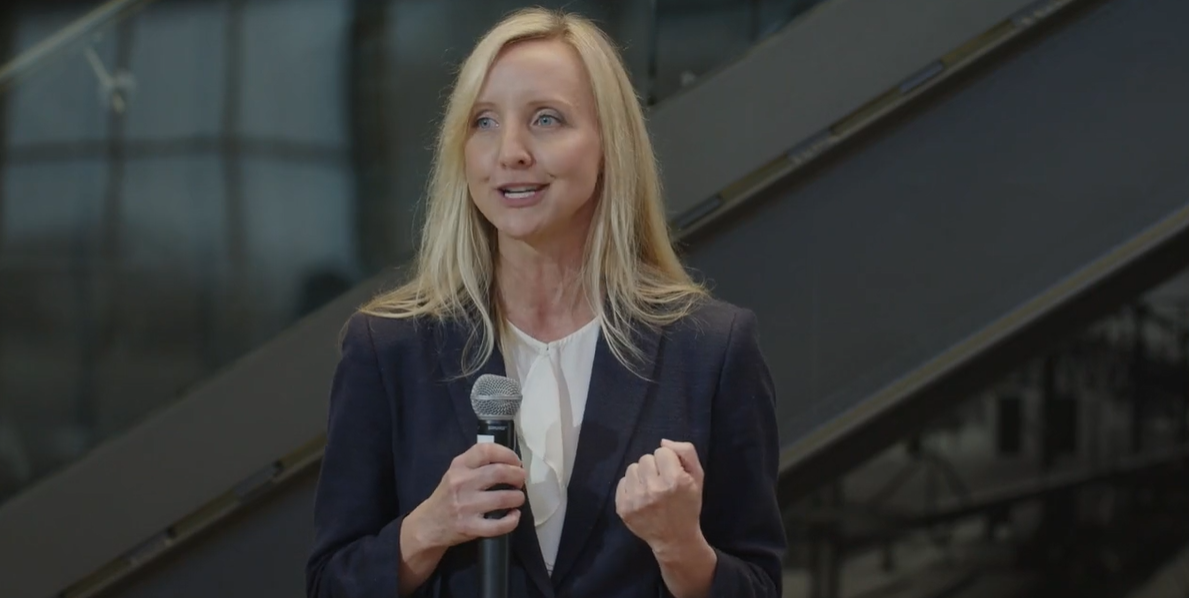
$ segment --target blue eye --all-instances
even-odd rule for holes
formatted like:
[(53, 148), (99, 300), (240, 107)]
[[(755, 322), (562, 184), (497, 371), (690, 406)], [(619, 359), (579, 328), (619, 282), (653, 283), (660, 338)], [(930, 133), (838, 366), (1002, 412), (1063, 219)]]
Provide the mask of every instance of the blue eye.
[(494, 126), (494, 121), (491, 117), (478, 117), (474, 122), (474, 126), (481, 129), (488, 128)]
[(556, 116), (551, 114), (543, 114), (538, 117), (537, 121), (539, 125), (546, 126), (552, 126), (560, 123), (560, 119)]

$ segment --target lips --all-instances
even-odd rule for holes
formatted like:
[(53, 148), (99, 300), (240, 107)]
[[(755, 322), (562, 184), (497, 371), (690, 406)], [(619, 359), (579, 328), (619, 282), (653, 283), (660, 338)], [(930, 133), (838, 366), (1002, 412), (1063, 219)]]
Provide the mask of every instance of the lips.
[(514, 185), (502, 186), (498, 189), (504, 196), (513, 199), (522, 199), (530, 197), (537, 192), (546, 186), (542, 184), (518, 184)]
[(548, 185), (546, 184), (512, 184), (498, 187), (498, 190), (503, 197), (510, 202), (519, 203), (531, 202), (540, 196), (543, 191)]

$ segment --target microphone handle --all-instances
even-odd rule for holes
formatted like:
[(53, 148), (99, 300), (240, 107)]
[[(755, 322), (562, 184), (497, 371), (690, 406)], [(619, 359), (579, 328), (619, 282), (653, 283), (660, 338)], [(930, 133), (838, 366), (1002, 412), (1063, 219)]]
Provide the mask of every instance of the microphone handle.
[[(510, 419), (491, 419), (479, 418), (477, 443), (496, 443), (511, 449), (519, 454), (515, 431), (515, 422)], [(507, 514), (507, 510), (491, 511), (484, 516), (488, 519), (498, 519), (503, 517)], [(512, 489), (512, 485), (498, 484), (493, 486), (488, 490), (505, 490)]]
[(480, 591), (479, 598), (507, 598), (508, 592), (509, 550), (508, 539), (505, 535), (497, 537), (481, 538), (479, 542)]
[[(507, 534), (498, 537), (479, 538), (479, 556), (480, 598), (508, 598), (509, 549)], [(519, 454), (516, 438), (514, 421), (510, 419), (493, 419), (479, 418), (477, 443), (487, 442), (496, 443), (512, 449)], [(485, 518), (492, 519), (503, 518), (508, 510), (498, 510), (486, 514)], [(511, 486), (501, 484), (492, 486), (491, 490), (511, 489)]]

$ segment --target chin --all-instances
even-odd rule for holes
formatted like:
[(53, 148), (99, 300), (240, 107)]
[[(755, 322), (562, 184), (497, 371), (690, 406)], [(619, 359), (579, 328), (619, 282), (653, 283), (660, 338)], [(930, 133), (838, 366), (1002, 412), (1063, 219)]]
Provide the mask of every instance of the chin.
[(489, 220), (500, 236), (512, 240), (532, 244), (538, 244), (543, 241), (554, 240), (559, 237), (564, 237), (571, 233), (581, 235), (579, 231), (563, 218), (559, 219), (556, 212), (537, 209), (523, 209), (501, 210), (494, 214), (495, 218)]
[(527, 222), (522, 219), (516, 218), (509, 218), (500, 220), (494, 225), (500, 235), (518, 241), (526, 241), (539, 235), (542, 229), (538, 222)]
[(529, 245), (537, 245), (548, 236), (540, 231), (535, 229), (527, 230), (514, 229), (509, 231), (501, 230), (500, 232), (501, 236), (507, 239), (523, 243)]

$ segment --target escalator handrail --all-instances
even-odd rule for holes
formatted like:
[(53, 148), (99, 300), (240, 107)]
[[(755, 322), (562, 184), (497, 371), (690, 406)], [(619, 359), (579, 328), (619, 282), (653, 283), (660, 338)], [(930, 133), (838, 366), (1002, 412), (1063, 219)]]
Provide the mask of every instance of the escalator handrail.
[(872, 395), (852, 411), (842, 415), (810, 433), (782, 451), (778, 491), (783, 503), (800, 499), (821, 480), (834, 478), (861, 462), (861, 457), (892, 441), (892, 427), (901, 438), (911, 426), (927, 423), (936, 410), (974, 392), (1056, 340), (1098, 319), (1139, 292), (1149, 289), (1184, 268), (1184, 255), (1189, 255), (1189, 204), (1168, 215), (1139, 234)]
[(56, 56), (106, 25), (134, 13), (156, 0), (108, 0), (23, 52), (0, 67), (0, 93), (6, 92), (19, 80), (35, 70), (44, 66)]

